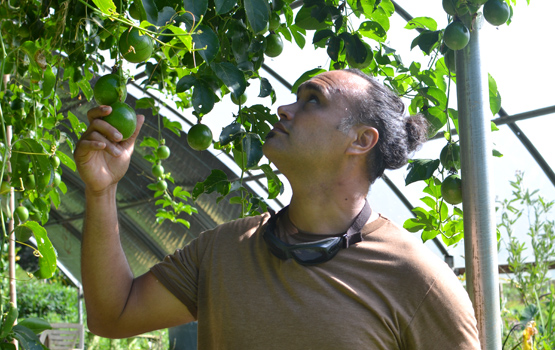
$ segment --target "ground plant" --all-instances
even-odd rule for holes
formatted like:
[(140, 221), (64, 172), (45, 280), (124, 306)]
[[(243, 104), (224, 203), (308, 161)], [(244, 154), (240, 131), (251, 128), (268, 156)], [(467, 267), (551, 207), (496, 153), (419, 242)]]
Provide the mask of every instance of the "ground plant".
[[(503, 349), (530, 349), (547, 350), (555, 348), (555, 282), (549, 278), (549, 270), (555, 262), (555, 220), (553, 220), (553, 212), (555, 201), (549, 201), (540, 195), (538, 190), (530, 191), (524, 187), (523, 174), (518, 172), (515, 180), (510, 182), (514, 192), (510, 198), (498, 202), (498, 212), (500, 219), (498, 226), (501, 236), (500, 245), (504, 245), (508, 253), (508, 280), (509, 284), (504, 290), (502, 304), (502, 315), (504, 322), (504, 342)], [(531, 244), (526, 244), (518, 234), (519, 228), (522, 222), (527, 229), (526, 234)]]
[[(447, 159), (456, 164), (456, 139), (447, 130), (458, 127), (457, 111), (449, 106), (451, 85), (456, 83), (453, 52), (464, 47), (466, 34), (482, 16), (495, 25), (510, 23), (514, 0), (444, 0), (442, 4), (449, 19), (448, 28), (439, 28), (436, 19), (424, 16), (411, 19), (406, 24), (406, 35), (414, 37), (411, 48), (420, 50), (428, 60), (427, 65), (402, 59), (396, 49), (388, 45), (388, 35), (396, 8), (392, 0), (307, 0), (301, 3), (288, 0), (33, 0), (10, 1), (0, 1), (0, 123), (0, 219), (2, 227), (0, 258), (6, 257), (7, 242), (15, 240), (30, 246), (33, 239), (38, 265), (32, 276), (39, 279), (52, 278), (56, 269), (56, 253), (45, 228), (51, 209), (59, 206), (67, 189), (61, 174), (77, 170), (71, 155), (78, 139), (86, 129), (86, 125), (63, 104), (80, 99), (112, 106), (114, 116), (106, 118), (126, 137), (133, 131), (136, 109), (150, 109), (157, 120), (158, 137), (141, 137), (137, 146), (146, 148), (145, 160), (152, 164), (152, 182), (148, 187), (156, 201), (158, 222), (169, 220), (188, 228), (190, 215), (195, 215), (194, 200), (207, 193), (218, 192), (219, 198), (241, 206), (241, 216), (255, 215), (267, 209), (265, 200), (276, 198), (284, 188), (270, 165), (262, 161), (262, 143), (277, 118), (266, 105), (248, 103), (245, 92), (250, 83), (259, 83), (258, 97), (267, 99), (269, 105), (275, 102), (276, 93), (269, 80), (259, 73), (265, 61), (280, 55), (287, 45), (314, 45), (329, 61), (329, 66), (309, 69), (291, 87), (294, 93), (300, 83), (325, 70), (355, 67), (377, 77), (399, 95), (410, 100), (409, 113), (422, 113), (430, 123), (430, 137), (441, 131), (453, 151)], [(174, 101), (179, 109), (191, 111), (199, 125), (204, 125), (215, 105), (231, 94), (238, 110), (230, 112), (233, 122), (223, 127), (214, 140), (205, 132), (192, 143), (199, 151), (210, 147), (233, 156), (242, 173), (239, 180), (230, 180), (224, 172), (215, 170), (189, 192), (176, 184), (163, 164), (172, 154), (162, 135), (163, 128), (180, 136), (182, 125), (162, 115), (162, 103), (150, 97), (140, 98), (132, 107), (126, 104), (125, 83), (134, 79), (144, 90), (153, 90)], [(422, 233), (423, 241), (440, 235), (446, 244), (454, 244), (463, 238), (461, 206), (446, 204), (441, 192), (442, 182), (459, 170), (455, 165), (441, 165), (439, 159), (421, 159), (412, 161), (406, 182), (426, 181), (424, 202), (428, 208), (415, 208), (415, 217), (404, 224), (410, 231)], [(17, 309), (2, 308), (0, 345), (17, 339), (24, 350), (36, 345), (40, 327), (13, 326)], [(262, 198), (249, 192), (243, 184), (244, 173), (254, 169), (262, 170), (267, 179), (268, 197)], [(494, 78), (489, 76), (490, 109), (494, 115), (499, 109), (501, 101)], [(109, 56), (111, 67), (105, 67)]]

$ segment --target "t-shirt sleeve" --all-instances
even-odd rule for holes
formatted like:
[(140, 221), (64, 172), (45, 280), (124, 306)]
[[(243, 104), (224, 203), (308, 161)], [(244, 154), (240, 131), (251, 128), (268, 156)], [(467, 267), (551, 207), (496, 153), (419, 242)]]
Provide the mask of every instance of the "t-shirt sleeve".
[(449, 270), (439, 274), (420, 305), (407, 328), (403, 333), (404, 349), (438, 349), (481, 350), (473, 307), (466, 291), (453, 273)]
[(153, 266), (150, 270), (161, 283), (184, 304), (195, 318), (197, 317), (198, 284), (199, 270), (199, 256), (198, 251), (199, 239), (197, 238), (182, 249), (178, 249), (172, 254), (165, 257), (163, 261)]

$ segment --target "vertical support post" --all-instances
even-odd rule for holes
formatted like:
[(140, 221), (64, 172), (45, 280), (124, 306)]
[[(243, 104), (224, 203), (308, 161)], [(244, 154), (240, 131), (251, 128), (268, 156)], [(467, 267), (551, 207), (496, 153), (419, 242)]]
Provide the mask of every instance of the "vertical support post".
[(467, 276), (467, 289), (475, 309), (482, 350), (498, 350), (502, 348), (497, 249), (497, 236), (496, 232), (494, 199), (491, 170), (492, 147), (490, 138), (491, 130), (491, 122), (489, 116), (489, 93), (487, 74), (482, 68), (479, 35), (482, 19), (479, 14), (472, 31), (469, 44), (463, 49), (456, 52), (457, 85), (457, 98), (458, 104), (463, 196), (465, 257)]

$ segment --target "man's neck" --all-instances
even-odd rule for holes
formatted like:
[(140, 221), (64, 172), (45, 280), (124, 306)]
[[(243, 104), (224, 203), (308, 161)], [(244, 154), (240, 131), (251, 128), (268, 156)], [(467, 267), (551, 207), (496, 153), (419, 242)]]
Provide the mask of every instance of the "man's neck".
[(293, 224), (301, 231), (319, 234), (335, 234), (345, 232), (362, 209), (365, 203), (367, 193), (365, 191), (351, 192), (335, 192), (331, 195), (329, 191), (323, 191), (327, 193), (314, 193), (301, 195), (294, 192), (289, 208), (288, 215)]

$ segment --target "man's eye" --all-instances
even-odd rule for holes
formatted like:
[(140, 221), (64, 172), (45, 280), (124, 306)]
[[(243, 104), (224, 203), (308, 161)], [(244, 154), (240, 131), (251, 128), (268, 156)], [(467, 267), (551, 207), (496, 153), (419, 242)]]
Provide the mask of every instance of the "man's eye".
[(319, 101), (319, 100), (316, 96), (312, 95), (308, 97), (307, 102), (312, 103), (318, 103)]

